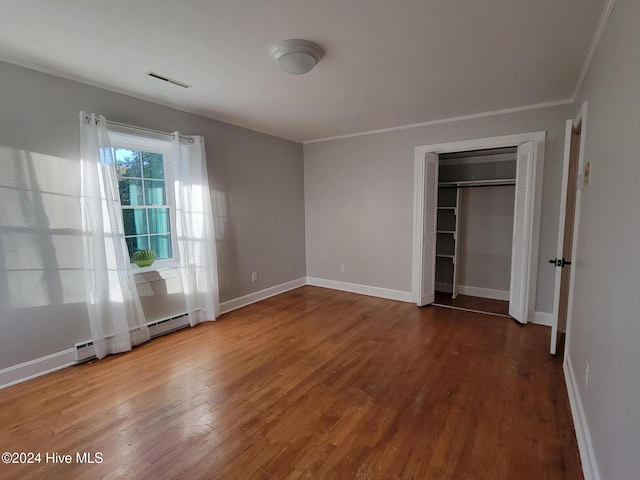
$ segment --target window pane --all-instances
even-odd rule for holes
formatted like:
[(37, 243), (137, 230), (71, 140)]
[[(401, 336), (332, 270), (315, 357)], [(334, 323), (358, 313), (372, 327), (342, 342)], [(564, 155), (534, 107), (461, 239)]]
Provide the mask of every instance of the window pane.
[(148, 238), (147, 236), (139, 236), (135, 237), (127, 238), (126, 241), (129, 252), (130, 258), (136, 251), (149, 249)]
[(145, 178), (164, 179), (164, 163), (162, 154), (147, 152), (141, 152), (143, 170)]
[(145, 199), (147, 205), (166, 205), (165, 186), (165, 181), (149, 180), (144, 180), (145, 188)]
[(172, 258), (171, 240), (171, 235), (154, 235), (150, 237), (151, 247), (150, 249), (154, 251), (159, 259)]
[(119, 186), (121, 205), (143, 205), (142, 184), (142, 180), (120, 179), (119, 182)]
[(142, 208), (137, 208), (133, 209), (123, 209), (124, 230), (126, 236), (133, 235), (144, 234), (148, 233), (146, 213), (146, 209)]
[(164, 209), (152, 208), (148, 209), (149, 219), (149, 226), (150, 230), (149, 233), (170, 233), (170, 222), (169, 209), (163, 208)]
[(138, 151), (121, 148), (114, 148), (115, 159), (119, 176), (134, 177), (141, 177), (141, 173), (140, 152)]

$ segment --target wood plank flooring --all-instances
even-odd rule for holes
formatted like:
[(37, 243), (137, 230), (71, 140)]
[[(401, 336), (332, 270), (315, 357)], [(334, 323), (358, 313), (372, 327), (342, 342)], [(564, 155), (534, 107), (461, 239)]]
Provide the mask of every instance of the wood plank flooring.
[[(230, 313), (217, 320), (156, 339), (125, 354), (69, 368), (0, 391), (0, 451), (42, 452), (42, 464), (0, 465), (0, 479), (297, 479), (529, 479), (582, 479), (582, 473), (559, 359), (548, 356), (549, 329), (538, 325), (520, 326), (510, 319), (435, 307), (419, 308), (411, 304), (312, 287), (303, 287)], [(45, 464), (44, 453), (101, 452), (105, 460), (99, 464)]]

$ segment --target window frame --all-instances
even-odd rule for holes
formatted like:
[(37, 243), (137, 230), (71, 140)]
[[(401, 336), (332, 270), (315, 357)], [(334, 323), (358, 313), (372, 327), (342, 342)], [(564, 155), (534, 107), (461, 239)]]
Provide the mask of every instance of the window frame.
[[(156, 259), (152, 266), (141, 268), (131, 261), (130, 263), (135, 273), (159, 270), (165, 268), (173, 268), (179, 265), (179, 254), (177, 242), (176, 219), (176, 210), (173, 179), (171, 169), (171, 144), (169, 140), (163, 140), (109, 130), (111, 148), (114, 152), (114, 166), (116, 166), (115, 159), (115, 148), (121, 148), (159, 154), (163, 155), (164, 179), (165, 185), (166, 205), (160, 206), (149, 205), (129, 206), (120, 205), (121, 216), (124, 209), (146, 208), (169, 208), (171, 248), (172, 257), (165, 259)], [(147, 233), (148, 238), (153, 234)], [(147, 215), (147, 226), (149, 225)]]

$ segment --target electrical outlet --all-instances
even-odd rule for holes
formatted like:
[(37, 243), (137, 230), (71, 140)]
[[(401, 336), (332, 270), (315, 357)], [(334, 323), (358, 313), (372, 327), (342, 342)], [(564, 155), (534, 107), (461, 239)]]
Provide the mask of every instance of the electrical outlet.
[(345, 264), (340, 264), (339, 268), (341, 273), (344, 273), (345, 271)]
[(589, 374), (590, 366), (588, 361), (586, 361), (585, 364), (585, 375), (584, 373), (585, 379), (585, 386), (588, 387), (589, 383)]
[(252, 282), (256, 282), (258, 280), (258, 276), (257, 272), (252, 272), (251, 277)]

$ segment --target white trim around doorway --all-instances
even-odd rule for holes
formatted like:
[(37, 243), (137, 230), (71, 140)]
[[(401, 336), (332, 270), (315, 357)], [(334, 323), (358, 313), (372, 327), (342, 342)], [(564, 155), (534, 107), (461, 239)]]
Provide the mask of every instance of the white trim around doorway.
[(585, 160), (585, 153), (587, 118), (588, 102), (584, 100), (578, 113), (573, 122), (573, 128), (580, 127), (581, 131), (580, 136), (580, 143), (578, 159), (578, 182), (575, 203), (571, 261), (572, 265), (569, 282), (568, 301), (566, 325), (564, 353), (564, 362), (566, 363), (568, 356), (570, 342), (571, 326), (573, 314), (574, 291), (576, 271), (578, 267), (577, 262), (578, 239), (581, 209), (581, 200), (582, 190), (589, 187), (584, 182)]
[(535, 142), (537, 148), (533, 168), (533, 174), (530, 180), (534, 193), (534, 198), (530, 229), (531, 233), (531, 243), (529, 251), (529, 269), (527, 295), (527, 315), (530, 320), (535, 319), (536, 283), (537, 279), (539, 239), (543, 172), (546, 132), (541, 131), (527, 133), (457, 141), (437, 144), (425, 145), (415, 147), (414, 194), (414, 214), (412, 268), (412, 297), (414, 302), (418, 303), (420, 295), (422, 272), (422, 233), (424, 229), (424, 213), (422, 208), (425, 199), (424, 182), (424, 170), (425, 154), (430, 153), (441, 154), (486, 149), (509, 147), (517, 146), (527, 142)]

